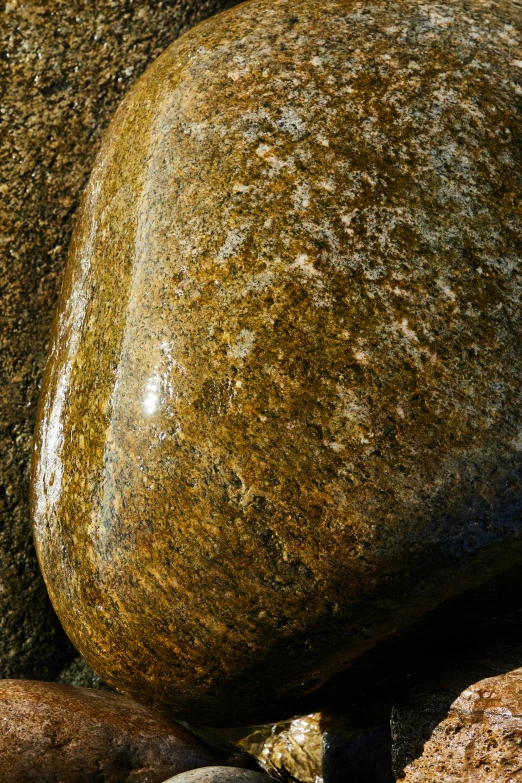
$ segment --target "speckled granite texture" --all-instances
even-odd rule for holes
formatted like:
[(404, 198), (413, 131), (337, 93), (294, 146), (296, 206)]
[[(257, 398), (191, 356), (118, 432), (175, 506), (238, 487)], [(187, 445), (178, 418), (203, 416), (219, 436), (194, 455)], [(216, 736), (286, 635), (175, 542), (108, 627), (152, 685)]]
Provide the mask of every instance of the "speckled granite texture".
[(0, 259), (0, 677), (51, 678), (74, 653), (60, 629), (49, 604), (32, 545), (28, 505), (28, 477), (34, 419), (52, 317), (78, 199), (99, 146), (101, 134), (125, 92), (142, 71), (182, 30), (226, 4), (223, 0), (79, 0), (73, 3), (65, 0), (11, 0), (0, 5)]
[(33, 489), (34, 526), (39, 556), (54, 605), (77, 648), (107, 682), (166, 713), (205, 725), (247, 725), (303, 713), (319, 687), (356, 656), (444, 599), (501, 571), (520, 559), (522, 439), (520, 318), (522, 58), (518, 4), (469, 1), (433, 3), (339, 0), (269, 0), (242, 5), (206, 22), (166, 51), (146, 73), (116, 115), (85, 194), (73, 242), (45, 383), (35, 446)]
[(0, 680), (0, 776), (3, 783), (161, 783), (169, 776), (213, 764), (227, 764), (227, 756), (202, 742), (180, 726), (121, 696), (71, 686), (22, 680)]
[(232, 769), (224, 767), (208, 767), (205, 769), (190, 771), (174, 776), (164, 783), (263, 783), (267, 783), (272, 779), (267, 776), (258, 772), (247, 770)]

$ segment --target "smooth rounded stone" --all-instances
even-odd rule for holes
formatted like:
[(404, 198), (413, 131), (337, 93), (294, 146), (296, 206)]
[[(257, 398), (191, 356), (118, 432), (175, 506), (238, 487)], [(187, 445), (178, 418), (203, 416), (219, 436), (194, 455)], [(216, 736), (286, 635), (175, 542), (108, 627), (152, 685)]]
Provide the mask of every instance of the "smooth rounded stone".
[(393, 751), (397, 780), (407, 783), (431, 783), (435, 780), (447, 783), (510, 783), (520, 780), (522, 732), (522, 668), (507, 673), (481, 680), (464, 689), (452, 702), (440, 694), (432, 693), (416, 703), (394, 710), (392, 720)]
[(207, 745), (179, 725), (169, 721), (123, 696), (59, 684), (19, 680), (0, 680), (0, 777), (3, 783), (19, 783), (30, 780), (36, 783), (137, 783), (159, 783), (168, 776), (199, 767), (222, 763), (226, 760), (225, 755)]
[(78, 215), (46, 372), (34, 447), (32, 494), (35, 540), (51, 599), (72, 641), (98, 674), (112, 686), (170, 715), (205, 725), (253, 725), (308, 713), (328, 679), (367, 649), (451, 596), (489, 578), (521, 559), (522, 460), (520, 274), (522, 177), (520, 7), (513, 3), (325, 0), (263, 0), (243, 4), (203, 23), (168, 48), (127, 95), (107, 135)]
[(249, 770), (243, 770), (217, 766), (204, 768), (182, 773), (170, 778), (164, 783), (267, 783), (271, 778), (261, 773)]
[(107, 0), (72, 4), (69, 0), (46, 0), (42, 3), (10, 1), (2, 4), (0, 30), (0, 88), (2, 113), (0, 139), (0, 654), (0, 678), (15, 677), (50, 680), (76, 655), (51, 607), (34, 550), (29, 513), (29, 470), (36, 408), (53, 317), (76, 208), (98, 150), (102, 134), (123, 96), (149, 63), (185, 29), (229, 4), (228, 0), (185, 0), (122, 2)]

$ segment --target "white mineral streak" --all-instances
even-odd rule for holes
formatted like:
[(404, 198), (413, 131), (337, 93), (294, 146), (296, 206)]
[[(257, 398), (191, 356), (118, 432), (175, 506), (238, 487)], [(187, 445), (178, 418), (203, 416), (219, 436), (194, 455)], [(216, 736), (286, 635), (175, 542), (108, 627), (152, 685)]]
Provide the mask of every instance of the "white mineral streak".
[(34, 525), (42, 533), (47, 521), (50, 525), (58, 523), (54, 515), (55, 506), (60, 497), (63, 474), (62, 452), (64, 443), (63, 416), (81, 333), (89, 301), (89, 289), (87, 284), (97, 231), (96, 208), (100, 195), (104, 171), (108, 161), (103, 157), (93, 173), (86, 192), (85, 210), (91, 217), (66, 309), (58, 324), (59, 344), (66, 347), (67, 357), (62, 361), (60, 374), (55, 380), (54, 398), (48, 397), (45, 404), (48, 412), (42, 416), (40, 433), (41, 443), (41, 456), (37, 463), (36, 474), (36, 495), (37, 501), (34, 516)]
[(253, 348), (255, 340), (255, 335), (250, 329), (242, 329), (234, 345), (229, 349), (229, 355), (233, 358), (246, 358), (251, 352)]
[(232, 258), (237, 255), (245, 241), (248, 234), (248, 224), (238, 229), (230, 229), (227, 234), (225, 241), (219, 250), (216, 259), (217, 263), (224, 264)]

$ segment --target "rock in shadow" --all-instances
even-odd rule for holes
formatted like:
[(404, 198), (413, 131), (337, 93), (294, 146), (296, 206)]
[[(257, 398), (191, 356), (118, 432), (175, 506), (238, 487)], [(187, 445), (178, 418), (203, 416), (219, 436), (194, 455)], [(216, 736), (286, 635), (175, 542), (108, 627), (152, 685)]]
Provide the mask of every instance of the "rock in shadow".
[(391, 763), (391, 742), (390, 725), (385, 725), (359, 730), (346, 731), (341, 728), (333, 728), (324, 732), (323, 737), (323, 756), (322, 775), (324, 783), (346, 783), (349, 779), (359, 783), (394, 783), (395, 779), (392, 772)]
[(431, 668), (431, 676), (419, 677), (397, 702), (392, 711), (392, 762), (396, 778), (407, 783), (429, 783), (434, 779), (455, 783), (500, 783), (518, 779), (521, 772), (520, 748), (522, 741), (522, 624), (522, 611), (518, 610), (490, 620), (486, 632), (481, 640), (456, 651), (449, 649), (438, 665)]

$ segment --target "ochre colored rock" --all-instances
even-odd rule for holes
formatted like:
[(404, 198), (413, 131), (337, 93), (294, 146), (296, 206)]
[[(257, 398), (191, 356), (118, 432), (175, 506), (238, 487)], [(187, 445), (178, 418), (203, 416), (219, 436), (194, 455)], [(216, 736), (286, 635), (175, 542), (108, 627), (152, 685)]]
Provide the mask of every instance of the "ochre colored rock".
[(1, 5), (0, 40), (0, 124), (0, 330), (0, 678), (54, 679), (75, 653), (51, 607), (33, 547), (29, 510), (29, 472), (35, 416), (53, 317), (76, 209), (104, 132), (121, 99), (151, 61), (183, 31), (231, 2), (227, 0), (171, 0), (162, 4), (153, 0), (136, 2), (48, 0), (41, 2), (11, 0)]
[(173, 774), (226, 761), (225, 755), (207, 745), (180, 726), (167, 720), (123, 696), (59, 684), (19, 680), (0, 680), (0, 778), (3, 783), (21, 783), (27, 781), (37, 783), (159, 783)]
[(435, 780), (450, 783), (508, 783), (520, 780), (520, 747), (522, 740), (522, 610), (518, 599), (516, 606), (499, 607), (496, 616), (476, 621), (475, 631), (470, 633), (468, 639), (442, 647), (432, 656), (428, 653), (412, 671), (400, 694), (396, 694), (391, 723), (393, 767), (396, 779), (414, 783), (431, 783)]
[(80, 652), (106, 682), (170, 715), (206, 725), (250, 725), (306, 713), (317, 689), (358, 655), (442, 601), (504, 570), (520, 559), (522, 441), (520, 280), (522, 170), (521, 166), (521, 8), (507, 0), (491, 5), (478, 0), (433, 3), (339, 0), (263, 0), (238, 6), (203, 23), (170, 47), (143, 76), (118, 110), (96, 164), (79, 213), (45, 377), (34, 449), (33, 498), (35, 540), (42, 568), (57, 613)]
[[(255, 757), (264, 769), (269, 773), (274, 772), (281, 775), (281, 779), (293, 778), (302, 783), (314, 783), (321, 777), (322, 757), (322, 733), (320, 725), (321, 714), (312, 714), (279, 724), (262, 726), (249, 730), (245, 730), (245, 735), (236, 739), (238, 747)], [(224, 736), (233, 735), (238, 729), (223, 729)]]
[(522, 668), (511, 672), (482, 680), (468, 686), (450, 705), (436, 693), (413, 705), (394, 710), (392, 721), (396, 779), (408, 783), (432, 783), (437, 780), (446, 783), (510, 783), (521, 780), (522, 710)]

